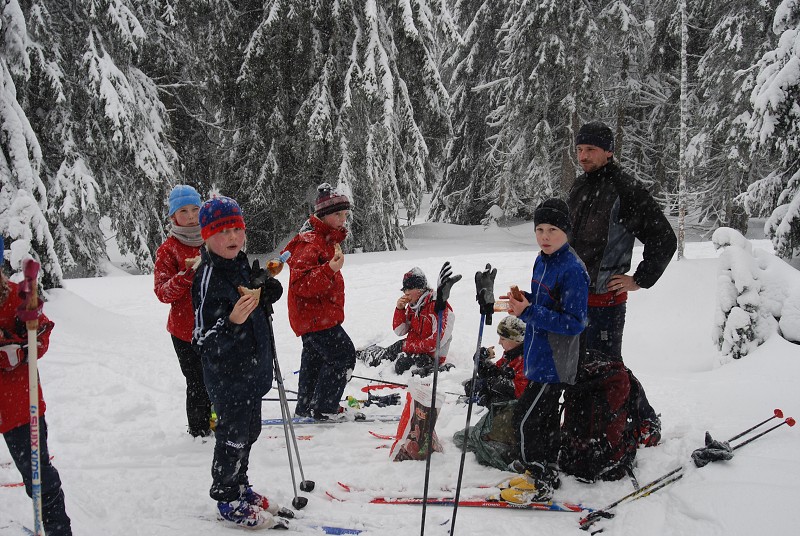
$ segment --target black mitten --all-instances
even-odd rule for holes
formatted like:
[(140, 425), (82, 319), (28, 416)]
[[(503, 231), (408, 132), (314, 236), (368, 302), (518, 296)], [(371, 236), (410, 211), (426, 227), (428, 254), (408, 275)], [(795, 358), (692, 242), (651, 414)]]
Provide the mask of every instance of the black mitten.
[(260, 267), (259, 260), (255, 259), (252, 264), (250, 279), (249, 283), (249, 287), (253, 289), (263, 286), (265, 282), (270, 276), (269, 272), (265, 269)]
[(436, 300), (434, 308), (435, 312), (439, 313), (445, 309), (448, 300), (450, 291), (453, 285), (461, 279), (462, 275), (452, 275), (452, 269), (449, 262), (445, 262), (440, 271), (437, 283), (437, 289)]
[(283, 288), (279, 280), (269, 276), (262, 287), (261, 300), (271, 304), (275, 303), (282, 296)]
[(497, 269), (492, 269), (491, 265), (487, 263), (485, 271), (480, 272), (476, 272), (475, 276), (476, 288), (476, 300), (478, 301), (481, 315), (484, 315), (486, 325), (492, 325), (491, 321), (495, 300), (493, 292), (493, 287)]
[(515, 394), (513, 382), (507, 378), (502, 376), (497, 376), (487, 380), (485, 389), (488, 397), (490, 397), (492, 403), (505, 402), (514, 399), (514, 394)]
[(711, 462), (732, 459), (733, 455), (733, 450), (727, 441), (718, 441), (713, 439), (708, 431), (705, 435), (705, 447), (697, 449), (691, 455), (692, 459), (697, 467), (702, 467)]
[(259, 261), (257, 259), (253, 261), (249, 285), (251, 289), (261, 288), (261, 303), (270, 305), (276, 302), (282, 296), (283, 288), (280, 281), (271, 276), (270, 272), (260, 267)]

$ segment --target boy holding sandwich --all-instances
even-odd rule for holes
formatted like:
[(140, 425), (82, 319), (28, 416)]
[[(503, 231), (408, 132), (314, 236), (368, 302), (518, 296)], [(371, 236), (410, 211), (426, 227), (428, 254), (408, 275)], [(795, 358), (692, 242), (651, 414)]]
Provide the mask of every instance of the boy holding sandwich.
[(285, 520), (275, 516), (289, 516), (292, 512), (281, 508), (253, 490), (247, 476), (250, 451), (261, 430), (261, 399), (270, 389), (273, 378), (273, 335), (267, 316), (271, 304), (278, 300), (283, 292), (280, 282), (264, 273), (255, 262), (252, 269), (242, 249), (246, 240), (245, 223), (239, 205), (231, 198), (219, 196), (205, 202), (199, 210), (199, 222), (205, 247), (201, 249), (201, 263), (196, 272), (192, 288), (192, 299), (195, 310), (195, 321), (192, 341), (202, 360), (205, 383), (217, 415), (210, 496), (217, 501), (219, 518), (244, 528), (262, 528), (285, 527)]

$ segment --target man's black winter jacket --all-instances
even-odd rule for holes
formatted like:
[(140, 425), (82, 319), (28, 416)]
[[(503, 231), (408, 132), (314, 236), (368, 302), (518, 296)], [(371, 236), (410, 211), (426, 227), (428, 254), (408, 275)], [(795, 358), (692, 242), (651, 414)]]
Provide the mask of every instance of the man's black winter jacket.
[(631, 266), (632, 250), (635, 238), (644, 244), (643, 259), (633, 275), (635, 281), (641, 288), (649, 288), (659, 279), (677, 248), (677, 237), (659, 205), (641, 184), (611, 161), (607, 165), (590, 173), (585, 173), (576, 179), (568, 198), (572, 228), (571, 245), (585, 264), (590, 277), (590, 293), (601, 294), (608, 292), (606, 286), (611, 276), (628, 272)]

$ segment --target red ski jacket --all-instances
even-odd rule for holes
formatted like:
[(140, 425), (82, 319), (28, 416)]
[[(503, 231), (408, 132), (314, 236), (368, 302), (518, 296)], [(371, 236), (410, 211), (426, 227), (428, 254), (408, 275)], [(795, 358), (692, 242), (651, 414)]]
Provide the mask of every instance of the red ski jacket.
[(312, 214), (308, 220), (309, 230), (305, 230), (306, 226), (287, 245), (284, 251), (289, 251), (291, 255), (287, 262), (290, 268), (290, 278), (287, 302), (290, 325), (298, 337), (307, 333), (321, 331), (335, 326), (344, 322), (344, 307), (345, 303), (344, 280), (341, 271), (335, 272), (328, 265), (335, 252), (335, 244), (341, 243), (347, 236), (346, 229), (338, 230), (329, 226)]
[(200, 256), (200, 248), (183, 244), (173, 236), (169, 236), (157, 250), (154, 274), (154, 292), (161, 302), (170, 304), (170, 310), (167, 323), (167, 331), (176, 337), (187, 342), (191, 342), (194, 319), (191, 291), (195, 271), (190, 268), (186, 268), (185, 259)]
[[(30, 422), (29, 405), (29, 391), (28, 366), (26, 361), (10, 371), (0, 370), (0, 433), (4, 433)], [(9, 281), (9, 295), (5, 303), (0, 304), (0, 347), (9, 344), (18, 344), (23, 345), (27, 343), (27, 334), (24, 325), (16, 319), (16, 310), (21, 304), (21, 300), (18, 295), (18, 285)], [(48, 350), (50, 332), (55, 324), (42, 313), (38, 317), (39, 326), (38, 343), (38, 359)], [(39, 415), (44, 415), (46, 408), (41, 388), (39, 383)]]
[[(398, 336), (406, 336), (402, 349), (405, 353), (426, 354), (433, 356), (436, 350), (436, 343), (438, 324), (438, 317), (434, 309), (436, 296), (432, 290), (427, 290), (413, 306), (407, 305), (403, 311), (395, 308), (393, 319), (393, 329)], [(454, 313), (448, 302), (442, 316), (442, 331), (440, 344), (439, 363), (443, 363), (447, 355), (452, 338)]]
[(515, 399), (519, 399), (529, 382), (524, 372), (523, 345), (520, 346), (508, 352), (504, 352), (504, 355), (494, 364), (499, 368), (506, 366), (510, 367), (515, 373), (513, 381), (514, 385), (514, 395)]

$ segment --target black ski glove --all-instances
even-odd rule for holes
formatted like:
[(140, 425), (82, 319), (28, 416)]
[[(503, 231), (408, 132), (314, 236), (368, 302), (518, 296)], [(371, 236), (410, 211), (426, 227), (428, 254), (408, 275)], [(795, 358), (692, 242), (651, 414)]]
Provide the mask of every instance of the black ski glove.
[(491, 394), (492, 402), (504, 402), (514, 399), (515, 392), (513, 380), (510, 379), (504, 376), (497, 376), (487, 380), (486, 388)]
[(267, 315), (273, 315), (273, 310), (272, 305), (282, 296), (283, 288), (279, 280), (275, 279), (268, 270), (261, 268), (258, 259), (253, 261), (249, 285), (251, 289), (261, 288), (260, 300), (260, 304)]
[(487, 263), (485, 271), (480, 272), (476, 272), (475, 276), (476, 290), (476, 300), (478, 301), (481, 315), (484, 315), (486, 325), (492, 325), (492, 314), (494, 310), (494, 306), (495, 300), (493, 292), (493, 288), (495, 277), (497, 273), (497, 268), (492, 269), (491, 265)]
[(727, 441), (718, 441), (713, 439), (708, 431), (705, 435), (705, 447), (697, 449), (691, 455), (693, 461), (698, 468), (703, 467), (711, 462), (732, 459), (734, 454), (732, 449)]
[(477, 373), (479, 378), (485, 378), (493, 376), (497, 374), (499, 370), (491, 360), (490, 354), (487, 348), (482, 347), (479, 352), (478, 370)]
[(368, 399), (364, 403), (365, 407), (375, 404), (379, 407), (383, 407), (391, 405), (399, 405), (401, 402), (400, 398), (400, 394), (397, 393), (389, 395), (381, 396), (375, 396), (368, 392)]
[(452, 286), (463, 277), (460, 275), (452, 275), (452, 269), (449, 262), (445, 262), (440, 271), (437, 283), (437, 291), (434, 309), (437, 313), (444, 311)]

